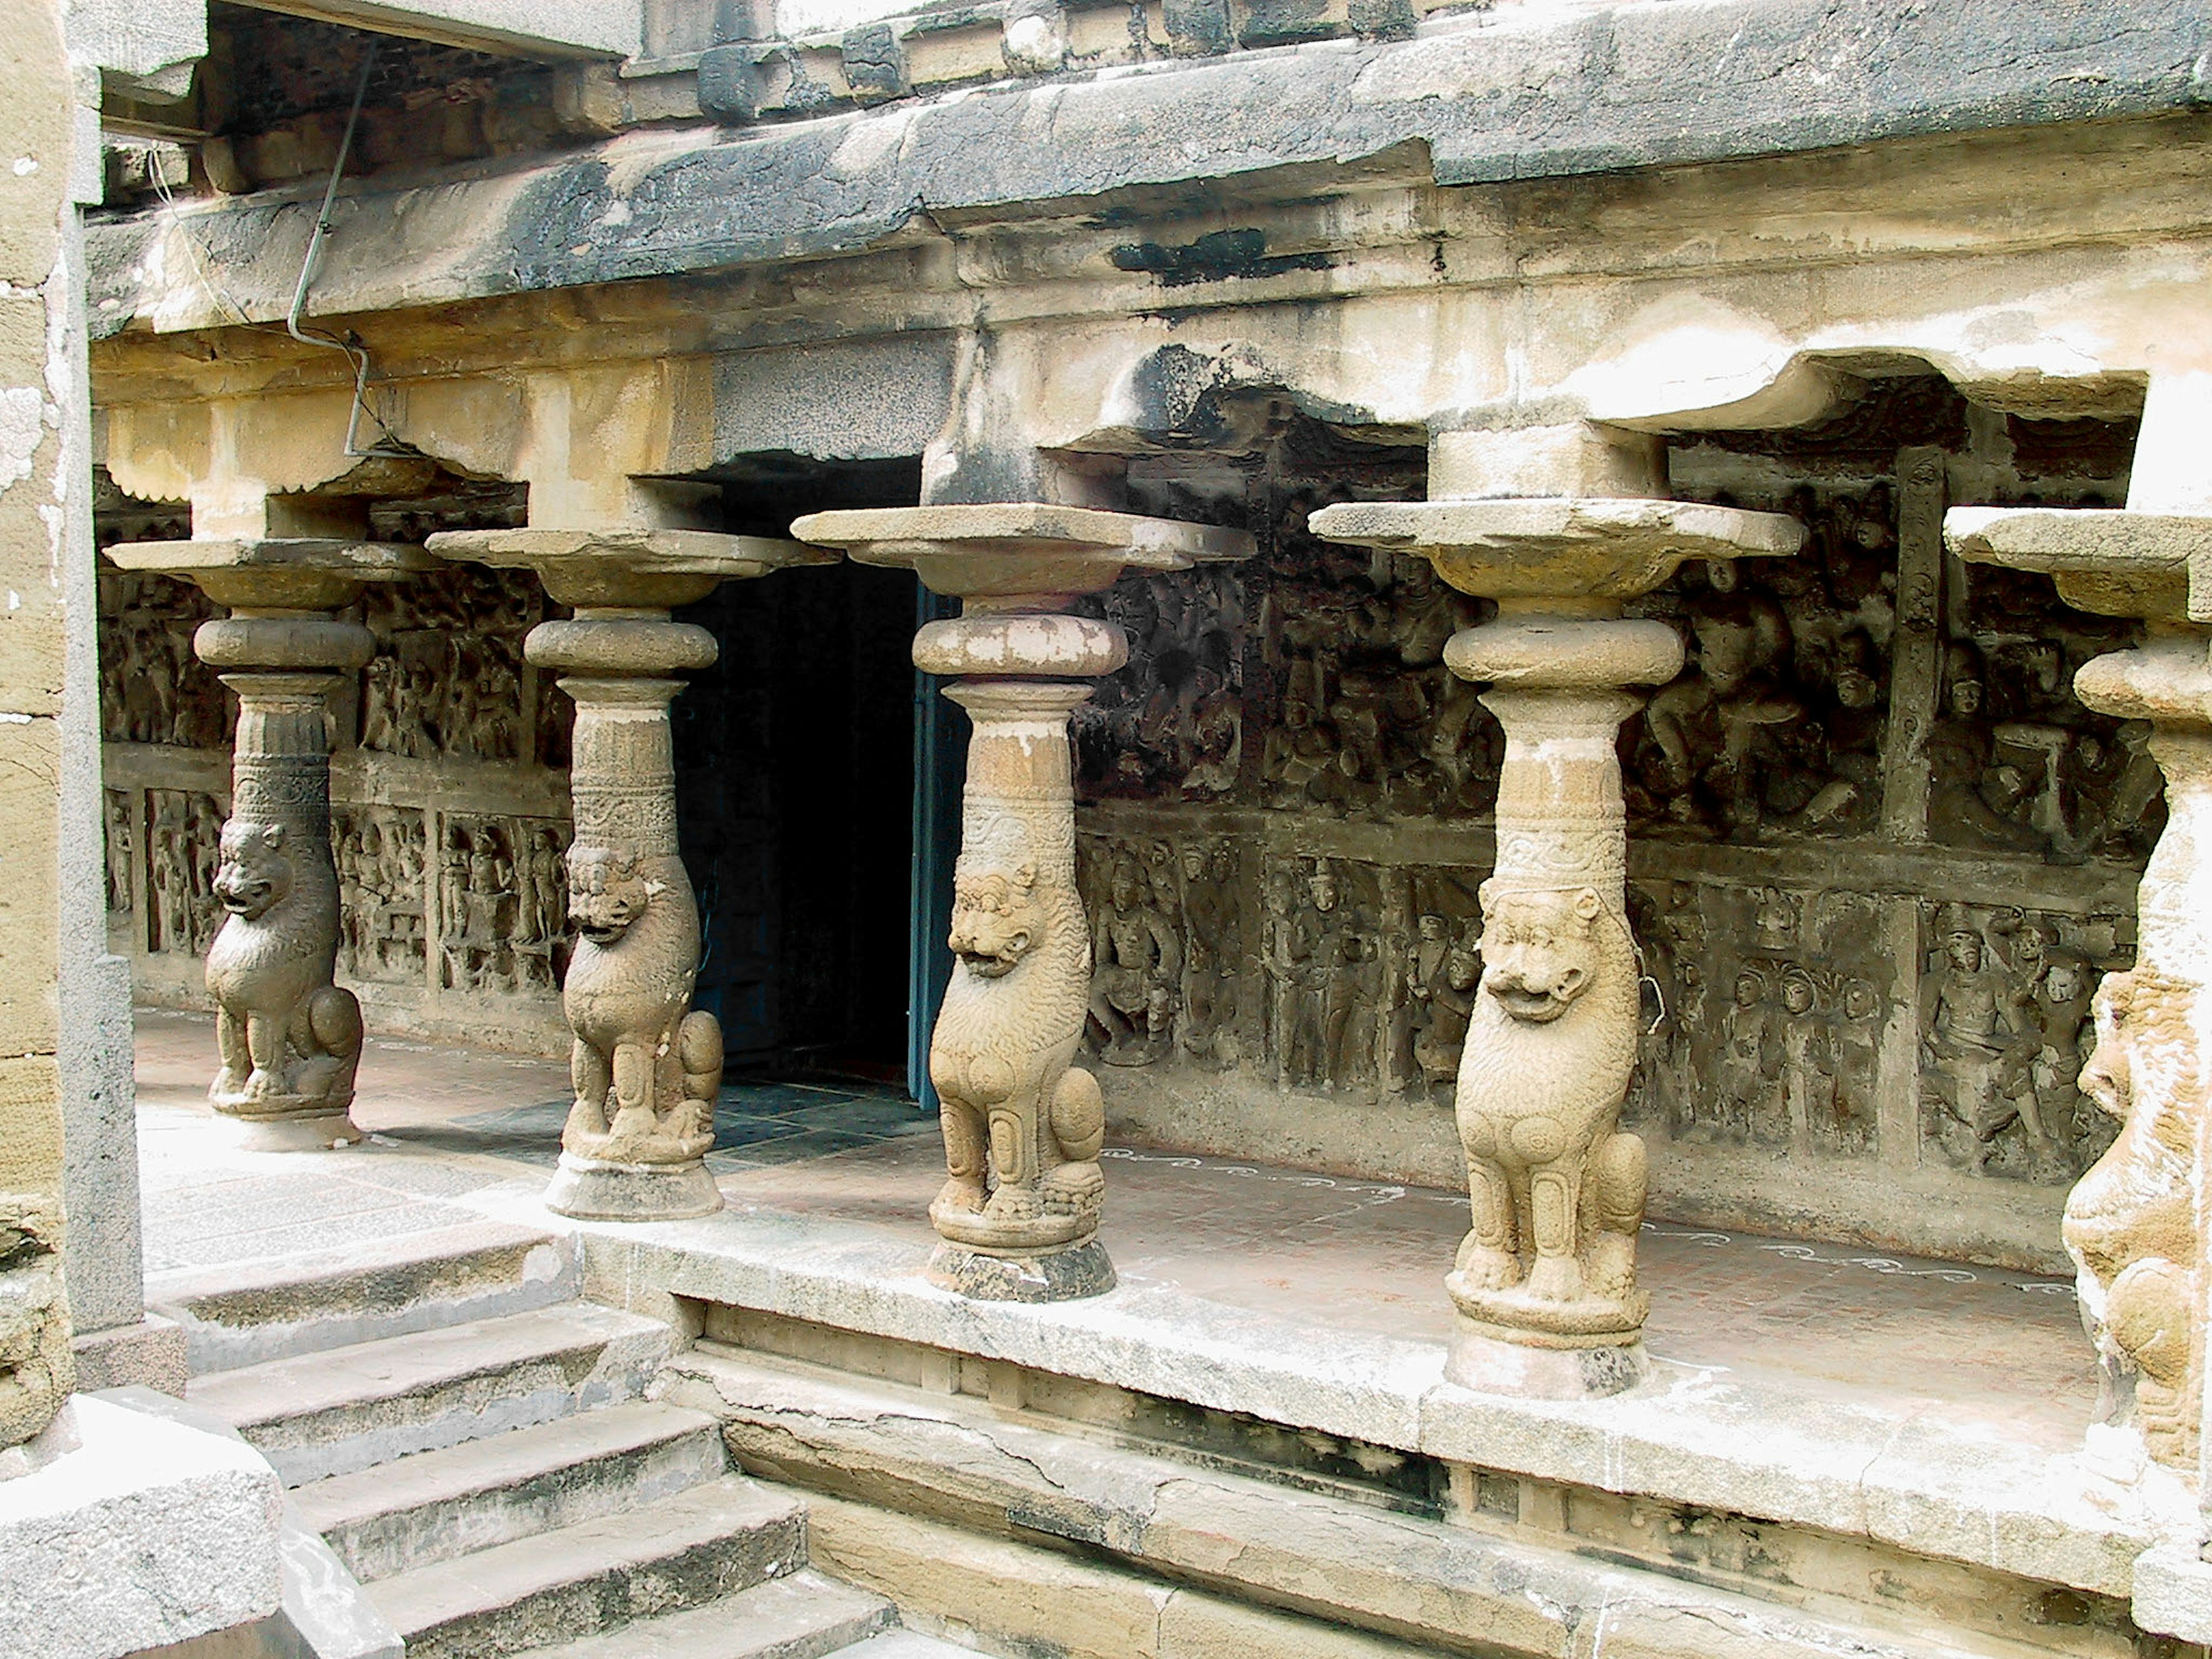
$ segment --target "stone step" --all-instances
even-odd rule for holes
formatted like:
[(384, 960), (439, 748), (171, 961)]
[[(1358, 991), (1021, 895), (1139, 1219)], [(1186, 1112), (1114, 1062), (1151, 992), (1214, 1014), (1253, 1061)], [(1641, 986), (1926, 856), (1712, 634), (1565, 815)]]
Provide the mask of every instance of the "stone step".
[(365, 1469), (405, 1455), (483, 1438), (636, 1396), (674, 1345), (673, 1334), (659, 1322), (582, 1303), (570, 1304), (256, 1364), (200, 1378), (191, 1384), (187, 1399), (234, 1425), (292, 1486)]
[(872, 1640), (896, 1623), (896, 1611), (885, 1599), (805, 1569), (697, 1607), (632, 1623), (619, 1629), (534, 1651), (525, 1659), (820, 1659), (833, 1653), (866, 1655), (867, 1659), (929, 1659), (925, 1651), (878, 1650)]
[(739, 1476), (726, 1476), (643, 1509), (601, 1517), (388, 1578), (369, 1588), (371, 1597), (405, 1639), (408, 1659), (486, 1659), (576, 1639), (714, 1601), (799, 1570), (806, 1561), (805, 1511), (798, 1499)]
[(149, 1275), (146, 1292), (149, 1307), (184, 1328), (188, 1370), (195, 1376), (536, 1309), (576, 1298), (581, 1285), (576, 1240), (521, 1226), (485, 1222), (400, 1237), (380, 1245)]
[[(975, 1632), (994, 1651), (1047, 1646), (1089, 1656), (1155, 1651), (1124, 1639), (1128, 1631), (1160, 1630), (1158, 1651), (1356, 1658), (1462, 1651), (1476, 1632), (1486, 1653), (1579, 1653), (1592, 1628), (1607, 1632), (1608, 1651), (1713, 1659), (1992, 1659), (2027, 1650), (2007, 1633), (1923, 1626), (1909, 1603), (1802, 1596), (1786, 1581), (1742, 1576), (1726, 1587), (1672, 1574), (1664, 1563), (1598, 1556), (1535, 1528), (1468, 1527), (1387, 1507), (1358, 1491), (1282, 1483), (1068, 1431), (1051, 1416), (704, 1342), (671, 1359), (655, 1393), (716, 1415), (734, 1461), (750, 1473), (807, 1490), (812, 1565), (888, 1596), (906, 1613)], [(1070, 1607), (1085, 1608), (1085, 1641), (1071, 1639)], [(1948, 1583), (1954, 1567), (1942, 1566), (1914, 1584)]]
[(841, 1659), (972, 1659), (976, 1651), (910, 1630), (893, 1629), (860, 1642), (852, 1647), (839, 1650)]
[(633, 1400), (311, 1483), (293, 1493), (299, 1512), (362, 1581), (379, 1580), (478, 1550), (646, 1505), (720, 1477), (727, 1467), (717, 1423), (702, 1413), (667, 1404)]

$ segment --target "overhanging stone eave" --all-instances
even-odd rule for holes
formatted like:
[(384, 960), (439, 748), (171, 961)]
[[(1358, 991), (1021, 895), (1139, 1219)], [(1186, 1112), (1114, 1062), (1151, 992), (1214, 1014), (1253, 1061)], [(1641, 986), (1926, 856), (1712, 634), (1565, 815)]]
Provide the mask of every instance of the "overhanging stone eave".
[[(1398, 44), (1337, 41), (1070, 82), (1038, 82), (672, 144), (635, 134), (526, 172), (355, 194), (341, 215), (310, 309), (314, 315), (371, 312), (862, 251), (882, 245), (923, 214), (969, 218), (1207, 181), (1232, 198), (1285, 173), (1363, 161), (1415, 143), (1428, 148), (1430, 177), (1441, 185), (1498, 183), (1834, 149), (1918, 135), (2096, 120), (2201, 107), (2209, 96), (2197, 67), (2212, 29), (2212, 5), (2081, 8), (2062, 15), (1984, 0), (1936, 9), (1885, 0), (1839, 7), (1717, 0), (1698, 7), (1633, 5), (1499, 28), (1456, 21)], [(189, 214), (198, 257), (161, 258), (179, 217), (167, 211), (106, 222), (90, 233), (93, 332), (102, 338), (143, 319), (164, 332), (223, 322), (211, 295), (191, 294), (197, 264), (221, 269), (227, 298), (253, 321), (281, 318), (296, 280), (313, 204), (289, 191)], [(175, 275), (147, 276), (148, 260), (161, 259)]]

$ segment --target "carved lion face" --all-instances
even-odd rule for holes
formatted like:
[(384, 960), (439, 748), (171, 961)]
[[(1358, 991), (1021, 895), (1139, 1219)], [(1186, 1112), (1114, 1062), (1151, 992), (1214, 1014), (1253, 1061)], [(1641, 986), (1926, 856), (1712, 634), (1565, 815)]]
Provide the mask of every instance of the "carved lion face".
[(1559, 1018), (1587, 989), (1599, 969), (1599, 951), (1594, 927), (1603, 908), (1595, 889), (1534, 892), (1485, 890), (1482, 988), (1515, 1020), (1545, 1024)]
[(2132, 1102), (2133, 1083), (2129, 1017), (2132, 1010), (2134, 983), (2131, 973), (2118, 972), (2106, 975), (2093, 1001), (2095, 1046), (2079, 1074), (2078, 1087), (2106, 1113), (2124, 1123)]
[(639, 871), (637, 860), (608, 848), (577, 846), (570, 849), (568, 860), (570, 920), (585, 939), (602, 947), (618, 940), (648, 908), (651, 890)]
[(994, 979), (1009, 973), (1036, 945), (1038, 933), (1035, 899), (1035, 866), (974, 868), (963, 865), (956, 868), (954, 903), (949, 943), (952, 951), (973, 974)]
[(247, 921), (258, 920), (289, 894), (294, 881), (291, 863), (284, 848), (285, 826), (234, 819), (224, 825), (221, 835), (219, 866), (211, 886), (228, 912)]

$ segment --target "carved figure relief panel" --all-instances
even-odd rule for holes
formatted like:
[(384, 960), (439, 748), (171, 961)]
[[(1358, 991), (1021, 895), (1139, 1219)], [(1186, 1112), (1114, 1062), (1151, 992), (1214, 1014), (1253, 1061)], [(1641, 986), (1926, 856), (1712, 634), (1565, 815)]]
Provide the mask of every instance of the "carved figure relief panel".
[(1783, 1155), (1873, 1158), (1880, 1150), (1880, 1054), (1897, 988), (1883, 952), (1880, 902), (1867, 894), (1647, 878), (1630, 884), (1630, 906), (1645, 972), (1639, 1062), (1624, 1116), (1634, 1126), (1686, 1143), (1764, 1146)]
[(195, 586), (164, 577), (102, 568), (99, 576), (102, 735), (108, 741), (199, 748), (228, 747), (235, 700), (193, 653), (191, 638), (199, 623), (213, 614), (213, 608)]
[(153, 788), (147, 792), (148, 828), (144, 883), (146, 895), (146, 948), (150, 951), (197, 957), (204, 955), (223, 915), (213, 885), (218, 863), (222, 809), (214, 797), (194, 792)]
[(133, 828), (135, 798), (131, 792), (110, 788), (102, 791), (104, 867), (106, 908), (112, 917), (126, 915), (135, 911), (137, 884), (134, 878), (134, 852), (137, 838)]
[(420, 809), (375, 805), (337, 808), (333, 812), (332, 848), (340, 893), (340, 974), (349, 979), (420, 986), (425, 975), (428, 933), (425, 902), (426, 834), (423, 812)]
[(561, 951), (567, 931), (567, 851), (573, 831), (565, 821), (542, 818), (444, 815), (438, 854), (437, 909), (440, 983), (446, 989), (489, 991), (508, 994), (553, 993), (560, 985)]
[(358, 742), (366, 750), (421, 759), (449, 758), (501, 763), (538, 759), (548, 745), (533, 674), (526, 673), (522, 657), (522, 638), (546, 612), (538, 588), (527, 574), (457, 565), (409, 583), (373, 587), (363, 596), (363, 619), (378, 637), (379, 652), (363, 673)]
[(1954, 904), (1921, 907), (1923, 955), (1920, 975), (1918, 1103), (1923, 1152), (1970, 1172), (2070, 1186), (2111, 1144), (2118, 1126), (2083, 1093), (2079, 1082), (2095, 1036), (2091, 1000), (2104, 973), (2125, 970), (2133, 963), (2132, 917), (2114, 914), (2074, 915)]

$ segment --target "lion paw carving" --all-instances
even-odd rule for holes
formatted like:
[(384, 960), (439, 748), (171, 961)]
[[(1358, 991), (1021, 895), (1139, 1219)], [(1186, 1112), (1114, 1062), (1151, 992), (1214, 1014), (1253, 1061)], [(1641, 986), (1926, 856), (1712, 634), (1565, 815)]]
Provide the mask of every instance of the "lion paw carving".
[(613, 848), (579, 844), (568, 854), (570, 916), (579, 935), (563, 988), (563, 1008), (572, 1030), (571, 1078), (575, 1097), (562, 1137), (566, 1151), (579, 1157), (617, 1164), (688, 1164), (713, 1147), (713, 1103), (720, 1089), (724, 1055), (720, 1028), (712, 1014), (690, 1008), (701, 942), (696, 904), (679, 857), (634, 855)]

